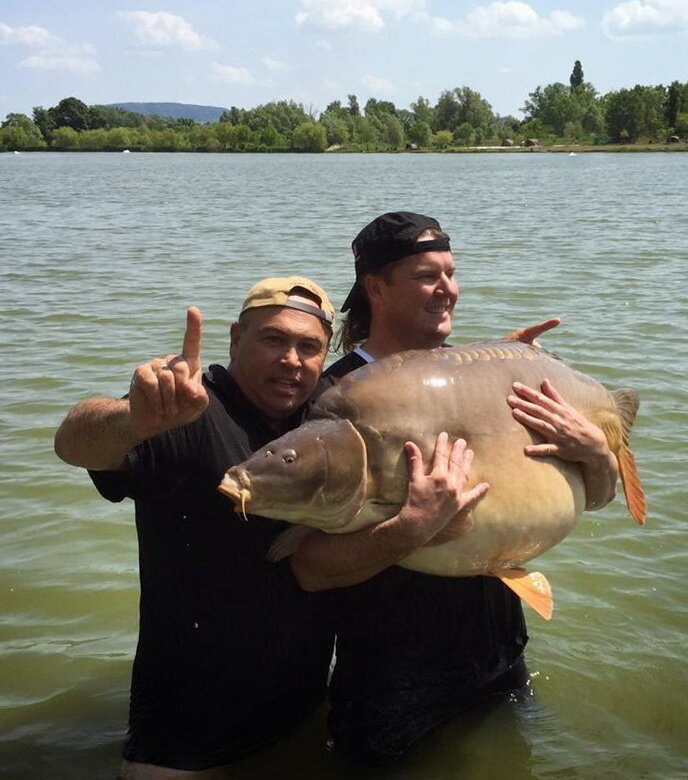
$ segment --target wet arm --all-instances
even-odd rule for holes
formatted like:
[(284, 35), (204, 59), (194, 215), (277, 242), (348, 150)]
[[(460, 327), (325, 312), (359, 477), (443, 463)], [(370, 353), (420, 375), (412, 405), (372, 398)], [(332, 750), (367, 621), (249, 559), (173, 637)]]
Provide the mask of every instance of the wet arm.
[(127, 455), (141, 440), (132, 430), (128, 399), (90, 398), (76, 405), (69, 413), (56, 432), (55, 441), (55, 453), (68, 464), (95, 470), (109, 470), (118, 471), (125, 470), (127, 466)]
[(306, 538), (291, 559), (292, 570), (303, 590), (313, 591), (350, 586), (364, 581), (401, 560), (430, 541), (449, 524), (462, 523), (469, 528), (468, 511), (489, 488), (484, 482), (469, 491), (463, 492), (473, 455), (463, 440), (457, 440), (450, 449), (446, 433), (438, 437), (431, 473), (426, 475), (423, 468), (422, 455), (416, 446), (408, 441), (406, 445), (410, 476), (407, 500), (397, 515), (374, 526), (350, 534), (330, 535), (319, 532)]

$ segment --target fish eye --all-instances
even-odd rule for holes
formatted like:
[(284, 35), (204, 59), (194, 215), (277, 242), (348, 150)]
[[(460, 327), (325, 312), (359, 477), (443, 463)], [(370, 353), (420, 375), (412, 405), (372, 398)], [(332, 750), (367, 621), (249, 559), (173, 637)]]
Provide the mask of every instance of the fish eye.
[(270, 457), (274, 455), (274, 453), (273, 451), (268, 449), (265, 453), (265, 458)]
[(297, 456), (295, 450), (287, 450), (282, 457), (283, 462), (288, 464), (292, 463), (296, 460)]

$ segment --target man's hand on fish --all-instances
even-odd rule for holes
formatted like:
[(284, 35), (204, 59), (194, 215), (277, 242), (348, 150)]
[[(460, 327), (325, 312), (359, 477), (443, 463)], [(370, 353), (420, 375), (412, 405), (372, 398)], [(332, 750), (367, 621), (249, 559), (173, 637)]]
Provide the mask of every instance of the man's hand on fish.
[(409, 468), (409, 482), (406, 502), (396, 515), (375, 525), (347, 534), (330, 534), (316, 532), (305, 538), (290, 560), (293, 572), (302, 588), (313, 591), (350, 586), (364, 581), (395, 564), (422, 546), (439, 542), (442, 534), (450, 538), (460, 535), (471, 527), (468, 512), (489, 489), (488, 483), (481, 483), (468, 491), (463, 492), (474, 455), (462, 438), (449, 447), (447, 433), (442, 432), (437, 438), (432, 464), (427, 474), (420, 449), (413, 443), (408, 441), (405, 446)]
[(449, 449), (448, 433), (442, 431), (437, 438), (432, 464), (429, 473), (425, 472), (421, 451), (414, 442), (406, 442), (405, 447), (409, 468), (409, 479), (407, 499), (399, 514), (400, 518), (411, 527), (417, 526), (418, 539), (423, 544), (429, 541), (449, 523), (452, 527), (453, 536), (469, 530), (472, 523), (468, 511), (489, 489), (488, 483), (480, 483), (470, 490), (463, 493), (474, 456), (473, 450), (467, 448), (465, 440), (457, 439)]
[(618, 477), (618, 464), (616, 458), (609, 448), (603, 431), (566, 402), (549, 380), (545, 379), (538, 390), (519, 383), (513, 385), (514, 395), (509, 395), (507, 400), (513, 411), (514, 418), (524, 425), (542, 436), (545, 441), (539, 444), (526, 445), (524, 451), (526, 455), (538, 457), (552, 456), (582, 464), (587, 496), (586, 509), (599, 509), (613, 498)]
[(516, 330), (508, 334), (504, 338), (505, 341), (518, 341), (538, 346), (537, 338), (546, 332), (558, 326), (561, 322), (561, 318), (556, 317), (543, 321), (538, 322), (530, 326)]
[(202, 368), (200, 351), (202, 330), (201, 311), (191, 306), (187, 311), (187, 321), (181, 354), (158, 358), (137, 367), (130, 384), (129, 396), (131, 432), (137, 439), (144, 440), (167, 430), (187, 424), (198, 418), (208, 405), (208, 395), (202, 383)]

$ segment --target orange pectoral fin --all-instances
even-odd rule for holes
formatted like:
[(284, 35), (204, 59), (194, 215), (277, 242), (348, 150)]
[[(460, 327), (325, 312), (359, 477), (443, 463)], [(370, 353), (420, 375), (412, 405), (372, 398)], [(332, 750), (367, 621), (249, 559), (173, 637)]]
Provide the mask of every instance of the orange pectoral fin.
[(553, 601), (551, 588), (545, 576), (539, 572), (528, 572), (524, 569), (514, 568), (512, 569), (500, 569), (491, 571), (490, 574), (498, 578), (527, 604), (546, 620), (551, 620), (553, 609)]
[(634, 456), (631, 450), (627, 446), (622, 446), (618, 454), (619, 469), (627, 505), (630, 513), (637, 524), (642, 525), (645, 523), (646, 511), (646, 501), (637, 470)]

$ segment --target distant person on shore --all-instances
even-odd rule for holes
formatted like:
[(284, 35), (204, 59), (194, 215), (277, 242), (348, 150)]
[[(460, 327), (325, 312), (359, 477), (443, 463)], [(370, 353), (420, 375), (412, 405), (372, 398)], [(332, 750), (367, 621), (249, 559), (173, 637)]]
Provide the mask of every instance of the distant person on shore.
[[(266, 279), (252, 287), (230, 332), (230, 367), (214, 364), (202, 375), (200, 311), (189, 308), (182, 353), (148, 361), (136, 368), (126, 398), (91, 398), (74, 406), (54, 437), (56, 453), (66, 462), (86, 468), (100, 493), (109, 500), (135, 499), (141, 586), (139, 641), (133, 668), (129, 725), (120, 777), (126, 780), (164, 780), (185, 777), (231, 777), (230, 763), (287, 736), (324, 697), (334, 638), (327, 596), (301, 591), (286, 560), (274, 565), (266, 560), (266, 551), (286, 524), (274, 521), (244, 522), (217, 488), (224, 472), (279, 435), (301, 423), (320, 374), (332, 333), (334, 310), (324, 290), (305, 278)], [(407, 444), (411, 474), (407, 504), (387, 523), (390, 539), (413, 531), (420, 544), (429, 539), (481, 493), (475, 489), (462, 495), (471, 456), (461, 446), (446, 447), (446, 434), (440, 437), (431, 470), (426, 474), (418, 447)]]
[[(293, 568), (303, 586), (310, 590), (331, 589), (336, 635), (336, 664), (330, 686), (330, 732), (335, 748), (347, 757), (377, 765), (401, 758), (411, 746), (444, 721), (481, 700), (523, 688), (528, 678), (523, 652), (528, 639), (520, 599), (497, 579), (485, 576), (450, 578), (428, 575), (393, 566), (410, 551), (383, 545), (362, 546), (358, 534), (331, 536), (321, 533), (308, 537), (291, 560)], [(399, 351), (440, 347), (451, 333), (452, 315), (459, 293), (449, 239), (435, 219), (406, 211), (381, 215), (364, 228), (352, 243), (357, 279), (341, 310), (349, 312), (340, 336), (346, 354), (324, 373), (321, 390), (356, 368)], [(522, 387), (519, 398), (511, 400), (516, 419), (541, 434), (545, 443), (527, 447), (527, 455), (552, 455), (581, 463), (589, 505), (601, 507), (614, 497), (618, 468), (603, 433), (562, 400), (554, 388), (546, 383), (540, 391)], [(557, 318), (511, 334), (507, 338), (530, 341), (559, 322)]]

